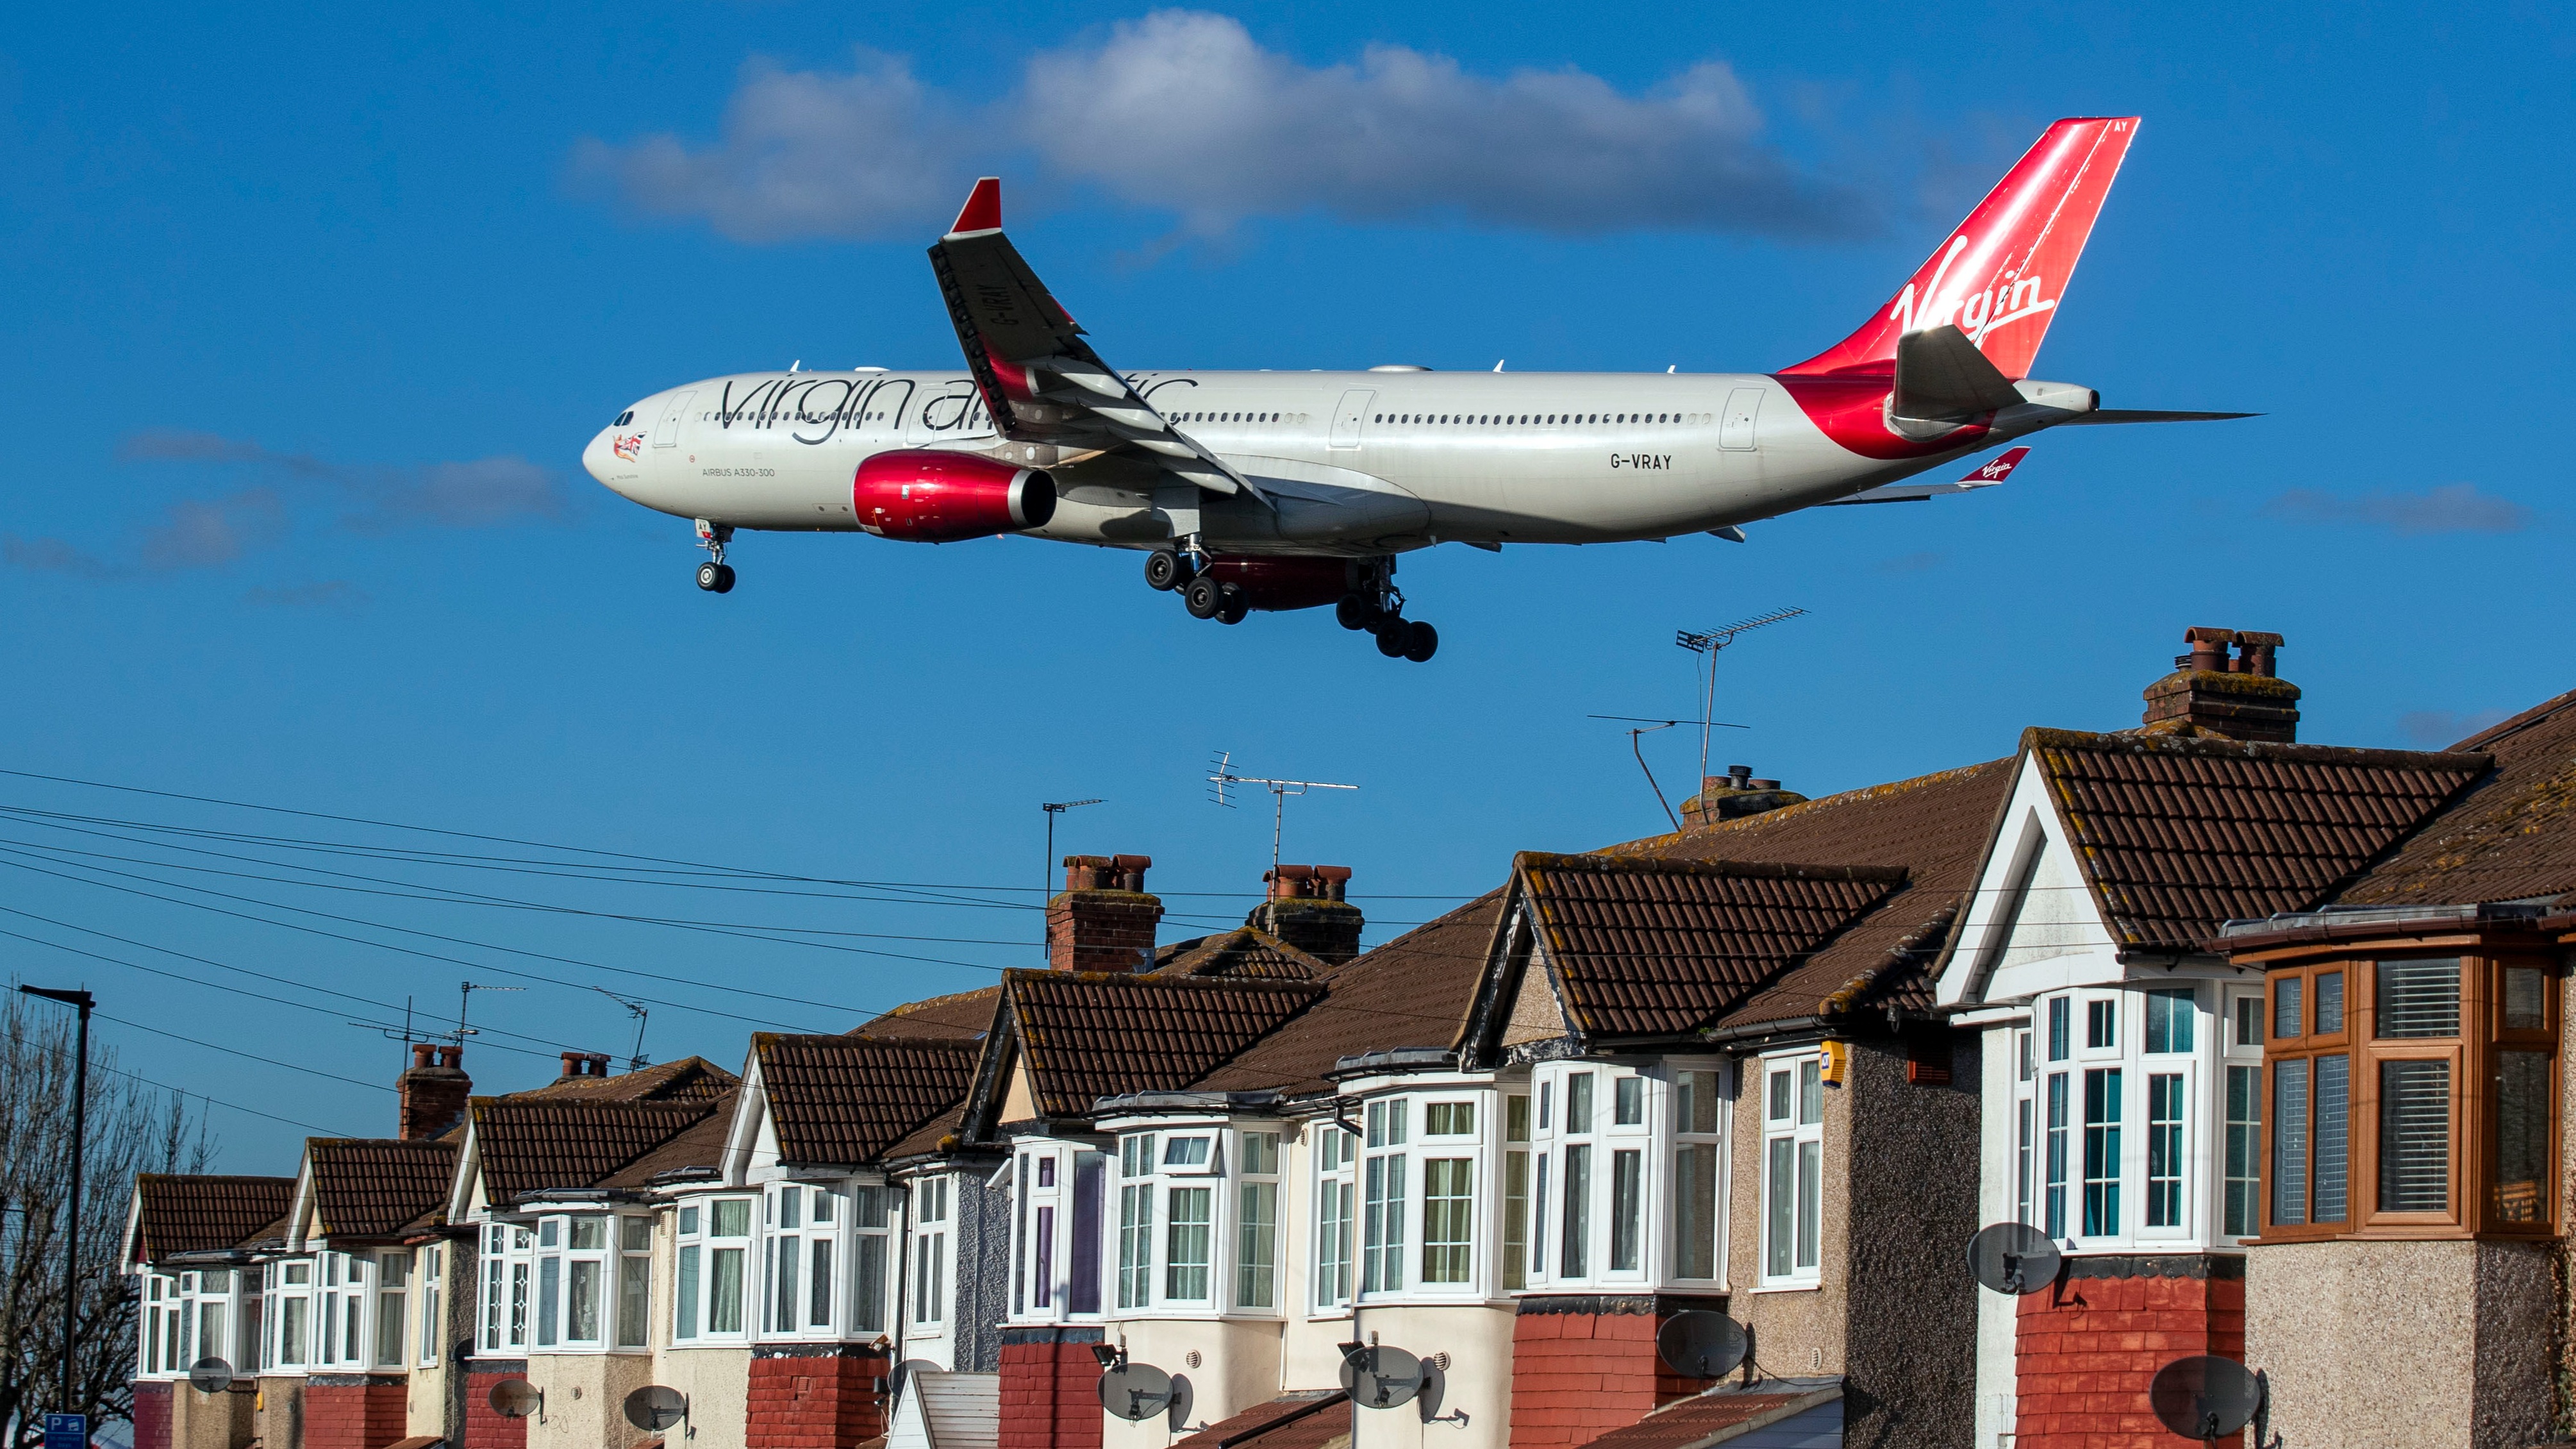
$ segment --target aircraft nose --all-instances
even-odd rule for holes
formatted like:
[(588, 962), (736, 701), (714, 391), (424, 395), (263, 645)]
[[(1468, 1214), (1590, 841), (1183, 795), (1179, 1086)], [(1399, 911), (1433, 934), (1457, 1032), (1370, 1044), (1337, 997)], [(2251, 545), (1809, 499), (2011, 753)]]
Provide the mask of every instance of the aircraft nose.
[(614, 489), (611, 473), (613, 429), (604, 429), (589, 442), (582, 454), (582, 467), (597, 481)]

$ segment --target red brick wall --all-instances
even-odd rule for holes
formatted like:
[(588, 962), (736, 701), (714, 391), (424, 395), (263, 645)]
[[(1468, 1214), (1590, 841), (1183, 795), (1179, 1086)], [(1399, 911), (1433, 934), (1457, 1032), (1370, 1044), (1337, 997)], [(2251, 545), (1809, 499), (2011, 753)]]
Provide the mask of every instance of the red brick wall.
[(309, 1379), (304, 1398), (302, 1449), (382, 1449), (407, 1436), (406, 1417), (407, 1386), (404, 1381), (335, 1383)]
[(885, 1396), (879, 1386), (892, 1369), (888, 1356), (875, 1352), (835, 1353), (825, 1356), (755, 1356), (749, 1368), (746, 1449), (845, 1449), (887, 1433)]
[(529, 1420), (504, 1417), (490, 1407), (489, 1396), (494, 1386), (506, 1380), (525, 1377), (523, 1368), (514, 1366), (503, 1369), (481, 1369), (468, 1372), (465, 1408), (464, 1449), (526, 1449)]
[(1659, 1359), (1653, 1339), (1670, 1312), (1646, 1309), (1641, 1298), (1635, 1311), (1520, 1313), (1515, 1320), (1509, 1443), (1512, 1449), (1574, 1449), (1616, 1428), (1632, 1424), (1655, 1407), (1705, 1390), (1711, 1381), (1677, 1376)]
[(999, 1449), (1101, 1449), (1105, 1416), (1098, 1397), (1099, 1364), (1090, 1342), (1012, 1341), (1007, 1336), (999, 1351)]
[(2156, 1369), (2178, 1357), (2211, 1354), (2242, 1360), (2244, 1338), (2244, 1284), (2241, 1277), (2125, 1276), (2069, 1277), (2052, 1289), (2020, 1298), (2016, 1334), (2017, 1398), (2016, 1449), (2176, 1449), (2188, 1443), (2163, 1429), (2148, 1406), (2147, 1389)]
[(133, 1449), (169, 1449), (171, 1433), (172, 1384), (161, 1381), (147, 1381), (133, 1383)]

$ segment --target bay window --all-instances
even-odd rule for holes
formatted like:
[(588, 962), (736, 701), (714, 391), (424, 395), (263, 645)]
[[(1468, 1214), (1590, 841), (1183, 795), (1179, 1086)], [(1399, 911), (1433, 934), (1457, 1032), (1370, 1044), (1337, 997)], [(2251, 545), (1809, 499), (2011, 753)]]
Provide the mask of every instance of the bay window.
[(1117, 1249), (1117, 1307), (1124, 1310), (1150, 1306), (1155, 1134), (1142, 1132), (1120, 1138), (1120, 1186)]
[(643, 1348), (649, 1345), (650, 1290), (653, 1218), (638, 1215), (616, 1218), (618, 1236), (616, 1345), (621, 1348)]
[(481, 1351), (490, 1356), (506, 1356), (526, 1348), (534, 1235), (527, 1227), (491, 1222), (482, 1229), (482, 1272), (483, 1292), (480, 1334)]
[(422, 1367), (439, 1363), (442, 1355), (445, 1326), (440, 1316), (445, 1266), (449, 1252), (448, 1244), (432, 1244), (423, 1249), (420, 1298), (421, 1304), (418, 1362)]
[(2266, 1160), (2266, 1236), (2296, 1240), (2352, 1232), (2438, 1236), (2548, 1234), (2552, 1222), (2558, 979), (2555, 962), (2507, 948), (2491, 955), (2400, 954), (2270, 962), (2271, 1139)]
[(1270, 1309), (1278, 1307), (1278, 1225), (1280, 1133), (1248, 1130), (1239, 1133), (1239, 1169), (1235, 1306), (1239, 1309)]
[(1355, 1239), (1356, 1158), (1359, 1139), (1338, 1126), (1326, 1122), (1316, 1127), (1316, 1168), (1318, 1187), (1315, 1240), (1315, 1306), (1327, 1309), (1351, 1303)]
[(854, 1333), (878, 1333), (886, 1328), (889, 1263), (891, 1258), (890, 1189), (881, 1185), (860, 1185), (854, 1192), (854, 1307), (851, 1326)]
[(946, 1266), (944, 1252), (948, 1238), (951, 1180), (946, 1174), (916, 1181), (912, 1186), (916, 1225), (913, 1245), (916, 1256), (913, 1320), (918, 1326), (945, 1322)]
[[(1476, 1104), (1472, 1101), (1433, 1101), (1424, 1105), (1422, 1181), (1422, 1248), (1420, 1282), (1426, 1285), (1467, 1285), (1473, 1281), (1473, 1246), (1475, 1147), (1478, 1141)], [(1428, 1155), (1443, 1149), (1463, 1155)]]
[(1403, 1151), (1379, 1151), (1383, 1148), (1401, 1148), (1407, 1141), (1411, 1102), (1402, 1098), (1370, 1102), (1366, 1110), (1366, 1149), (1362, 1165), (1363, 1193), (1361, 1293), (1386, 1292), (1403, 1288), (1403, 1267), (1407, 1156)]
[(2264, 993), (2259, 990), (2228, 993), (2225, 1026), (2224, 1181), (2221, 1232), (2230, 1237), (2253, 1237), (2259, 1230), (2259, 1201)]
[(1821, 1224), (1823, 1089), (1821, 1062), (1813, 1050), (1791, 1057), (1767, 1059), (1761, 1064), (1764, 1077), (1762, 1277), (1766, 1286), (1809, 1287), (1818, 1283), (1821, 1265)]
[(1680, 1070), (1674, 1076), (1672, 1223), (1673, 1277), (1685, 1279), (1713, 1279), (1717, 1277), (1719, 1218), (1719, 1163), (1723, 1145), (1719, 1137), (1719, 1103), (1720, 1073), (1714, 1070)]
[(309, 1259), (269, 1263), (277, 1311), (266, 1316), (277, 1326), (267, 1363), (279, 1367), (300, 1368), (306, 1365), (310, 1356), (311, 1295), (314, 1263)]
[[(673, 1341), (681, 1346), (709, 1339), (740, 1338), (745, 1332), (744, 1293), (752, 1223), (752, 1198), (708, 1198), (681, 1204), (675, 1213), (675, 1261)], [(649, 1265), (649, 1229), (644, 1239)], [(649, 1304), (649, 1280), (644, 1292)]]
[(409, 1250), (396, 1249), (383, 1252), (378, 1256), (375, 1295), (373, 1363), (381, 1367), (400, 1367), (403, 1363), (407, 1294), (411, 1256)]
[(784, 1182), (767, 1191), (768, 1225), (763, 1255), (762, 1333), (804, 1336), (830, 1333), (837, 1320), (837, 1257), (845, 1206), (843, 1196), (826, 1186)]
[[(1556, 1274), (1557, 1278), (1581, 1278), (1589, 1275), (1591, 1261), (1590, 1244), (1592, 1217), (1592, 1159), (1595, 1145), (1587, 1141), (1565, 1140), (1562, 1147), (1562, 1173), (1559, 1246)], [(1565, 1077), (1563, 1139), (1587, 1138), (1594, 1132), (1593, 1092), (1595, 1073), (1581, 1070)]]

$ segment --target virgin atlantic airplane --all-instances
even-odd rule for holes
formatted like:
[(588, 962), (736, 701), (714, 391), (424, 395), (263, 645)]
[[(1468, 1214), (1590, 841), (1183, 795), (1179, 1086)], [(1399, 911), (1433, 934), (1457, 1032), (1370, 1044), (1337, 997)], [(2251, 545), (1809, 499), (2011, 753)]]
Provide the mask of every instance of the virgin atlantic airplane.
[(697, 523), (700, 588), (722, 594), (735, 584), (727, 549), (737, 530), (858, 531), (906, 542), (945, 543), (1006, 534), (1144, 551), (1147, 584), (1179, 595), (1192, 616), (1237, 624), (1249, 611), (1334, 606), (1344, 627), (1372, 632), (1382, 654), (1427, 661), (1438, 645), (1431, 625), (1408, 617), (1394, 579), (1398, 555), (1430, 546), (1653, 541), (1702, 531), (1741, 542), (1741, 524), (1817, 505), (1912, 501), (1999, 483), (2026, 450), (2015, 449), (1950, 484), (1902, 480), (2055, 425), (2220, 419), (2247, 413), (2105, 411), (2095, 389), (2027, 375), (2138, 124), (2135, 117), (2058, 120), (1890, 300), (1851, 335), (1815, 357), (1769, 374), (1441, 373), (1408, 365), (1349, 372), (1115, 371), (1002, 233), (999, 181), (983, 178), (929, 257), (964, 351), (964, 372), (753, 372), (685, 384), (637, 402), (585, 448), (585, 469), (625, 498)]

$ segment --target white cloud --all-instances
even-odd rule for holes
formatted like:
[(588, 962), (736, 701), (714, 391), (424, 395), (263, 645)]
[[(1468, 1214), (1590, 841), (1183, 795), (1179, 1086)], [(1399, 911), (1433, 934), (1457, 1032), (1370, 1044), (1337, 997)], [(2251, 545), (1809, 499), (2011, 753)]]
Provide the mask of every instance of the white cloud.
[(2474, 736), (2511, 717), (2514, 712), (2503, 708), (2468, 712), (2442, 711), (2417, 711), (2403, 714), (2398, 721), (2401, 732), (2412, 742), (2424, 749), (2441, 749)]
[(1354, 61), (1315, 67), (1259, 45), (1235, 18), (1170, 9), (1112, 27), (1105, 40), (1037, 54), (1014, 91), (978, 104), (924, 86), (901, 61), (862, 51), (848, 73), (790, 72), (755, 63), (729, 104), (718, 142), (697, 148), (667, 133), (620, 145), (587, 141), (574, 156), (578, 171), (609, 179), (630, 204), (652, 215), (694, 217), (741, 241), (919, 235), (947, 220), (976, 170), (1017, 161), (1045, 182), (1095, 186), (1131, 204), (1175, 213), (1191, 233), (1215, 234), (1249, 217), (1318, 213), (1358, 222), (1450, 221), (1564, 234), (1690, 229), (1804, 238), (1869, 232), (1883, 209), (1867, 195), (1802, 169), (1766, 137), (1764, 116), (1729, 66), (1705, 60), (1638, 94), (1573, 68), (1476, 75), (1449, 58), (1399, 46), (1370, 46)]
[(2324, 524), (2355, 524), (2382, 528), (2407, 536), (2457, 532), (2516, 533), (2531, 526), (2535, 515), (2524, 505), (2480, 491), (2466, 482), (2439, 486), (2423, 493), (2382, 492), (2349, 498), (2309, 489), (2288, 490), (2264, 506), (2267, 515), (2291, 521)]
[(161, 521), (143, 530), (137, 551), (142, 568), (155, 572), (223, 566), (263, 542), (283, 535), (287, 524), (281, 500), (272, 489), (252, 487), (218, 499), (186, 499), (169, 504)]
[[(570, 512), (571, 500), (558, 474), (526, 460), (507, 456), (412, 466), (334, 464), (307, 454), (280, 453), (253, 441), (194, 431), (148, 430), (125, 439), (119, 454), (127, 459), (243, 466), (290, 481), (324, 485), (344, 508), (337, 525), (357, 532), (380, 533), (411, 526), (485, 527), (524, 521), (560, 520)], [(202, 529), (208, 522), (200, 517), (189, 521)]]

